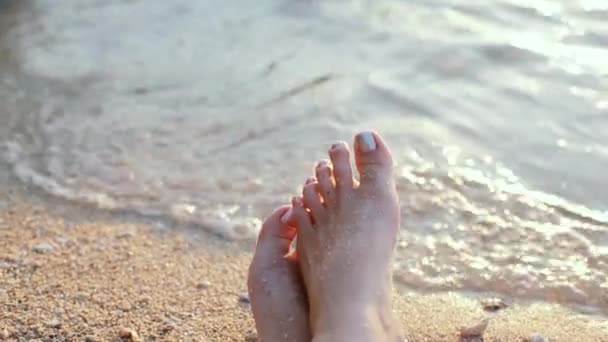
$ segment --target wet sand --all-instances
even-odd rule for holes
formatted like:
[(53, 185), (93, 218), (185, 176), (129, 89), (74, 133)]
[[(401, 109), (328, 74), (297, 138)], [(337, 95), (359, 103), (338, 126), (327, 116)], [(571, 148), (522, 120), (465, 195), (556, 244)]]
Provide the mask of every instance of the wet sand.
[[(207, 234), (180, 229), (162, 230), (143, 223), (118, 223), (114, 220), (95, 217), (92, 223), (76, 220), (59, 212), (21, 201), (20, 196), (7, 192), (0, 194), (0, 316), (0, 340), (109, 341), (136, 339), (143, 341), (250, 341), (255, 334), (249, 305), (243, 295), (246, 291), (245, 279), (252, 248), (251, 243), (229, 245)], [(608, 323), (605, 317), (579, 314), (557, 305), (515, 303), (496, 313), (485, 313), (477, 300), (454, 294), (421, 295), (399, 294), (394, 300), (409, 341), (458, 341), (457, 332), (460, 326), (472, 324), (486, 317), (491, 318), (484, 341), (520, 341), (534, 333), (542, 334), (552, 341), (608, 341)], [(81, 212), (81, 217), (89, 213)]]

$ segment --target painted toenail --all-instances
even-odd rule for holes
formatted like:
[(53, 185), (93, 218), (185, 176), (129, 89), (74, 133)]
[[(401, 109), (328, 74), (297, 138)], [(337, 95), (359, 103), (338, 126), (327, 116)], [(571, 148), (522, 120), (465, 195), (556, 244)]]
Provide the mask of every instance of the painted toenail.
[(286, 223), (291, 219), (292, 213), (293, 212), (292, 208), (289, 208), (281, 217), (281, 222)]
[(330, 151), (336, 150), (342, 148), (345, 144), (344, 142), (340, 141), (338, 142), (337, 142), (331, 145)]
[(376, 143), (373, 134), (370, 132), (364, 132), (360, 134), (359, 133), (358, 138), (359, 146), (362, 152), (370, 152), (375, 150), (376, 148)]
[(319, 162), (318, 161), (317, 168), (326, 167), (324, 166), (329, 166), (329, 162), (327, 160), (323, 160)]
[(302, 198), (298, 197), (294, 199), (293, 204), (294, 206), (303, 207), (303, 202)]

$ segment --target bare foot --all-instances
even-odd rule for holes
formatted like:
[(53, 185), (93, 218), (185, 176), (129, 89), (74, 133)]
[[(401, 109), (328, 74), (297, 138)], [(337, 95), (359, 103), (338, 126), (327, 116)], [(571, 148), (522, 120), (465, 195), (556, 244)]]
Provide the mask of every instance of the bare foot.
[(290, 252), (290, 246), (296, 234), (296, 229), (281, 221), (281, 217), (289, 210), (289, 206), (283, 206), (276, 210), (263, 224), (259, 237), (255, 254), (249, 270), (248, 281), (248, 288), (259, 340), (265, 342), (283, 341), (298, 342), (311, 342), (308, 306), (305, 290), (301, 276), (297, 256), (294, 252)]
[(347, 143), (334, 144), (329, 151), (331, 161), (320, 161), (315, 168), (316, 177), (310, 178), (304, 188), (302, 197), (293, 198), (293, 218), (298, 230), (298, 255), (309, 299), (310, 311), (310, 320), (314, 341), (399, 341), (403, 339), (391, 306), (392, 284), (391, 260), (399, 229), (399, 206), (392, 173), (393, 164), (390, 152), (377, 133), (367, 132), (357, 135), (355, 141), (355, 159), (360, 178), (360, 184), (353, 177)]

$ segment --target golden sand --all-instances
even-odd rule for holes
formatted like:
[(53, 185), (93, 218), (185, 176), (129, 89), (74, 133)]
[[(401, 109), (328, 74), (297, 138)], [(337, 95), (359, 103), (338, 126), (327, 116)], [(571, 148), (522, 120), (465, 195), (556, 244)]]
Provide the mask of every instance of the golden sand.
[[(247, 341), (255, 335), (249, 305), (244, 297), (246, 272), (252, 249), (251, 245), (228, 244), (202, 233), (195, 234), (183, 229), (160, 230), (141, 223), (133, 224), (95, 218), (92, 222), (75, 222), (61, 214), (23, 204), (7, 203), (0, 212), (0, 340), (17, 341), (108, 341), (125, 340), (158, 341)], [(608, 341), (608, 325), (606, 317), (578, 314), (558, 305), (535, 304), (531, 305), (515, 304), (496, 313), (486, 313), (477, 300), (454, 294), (420, 295), (396, 295), (396, 307), (409, 341), (458, 341), (458, 327), (474, 324), (487, 317), (491, 320), (484, 336), (484, 341), (523, 341), (534, 333), (545, 336), (549, 341)]]

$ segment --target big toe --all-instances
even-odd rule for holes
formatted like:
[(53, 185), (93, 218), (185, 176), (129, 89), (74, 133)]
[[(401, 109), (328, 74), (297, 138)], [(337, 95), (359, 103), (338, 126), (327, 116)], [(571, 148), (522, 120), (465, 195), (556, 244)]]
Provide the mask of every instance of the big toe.
[(275, 263), (289, 253), (291, 244), (296, 235), (296, 229), (288, 224), (289, 221), (281, 218), (290, 214), (291, 206), (286, 205), (278, 208), (265, 220), (260, 231), (252, 267), (258, 266), (264, 268)]
[(357, 134), (355, 138), (355, 156), (357, 168), (360, 174), (361, 186), (365, 187), (369, 184), (375, 185), (381, 183), (386, 184), (392, 182), (393, 159), (388, 147), (379, 134), (375, 132), (368, 131)]

